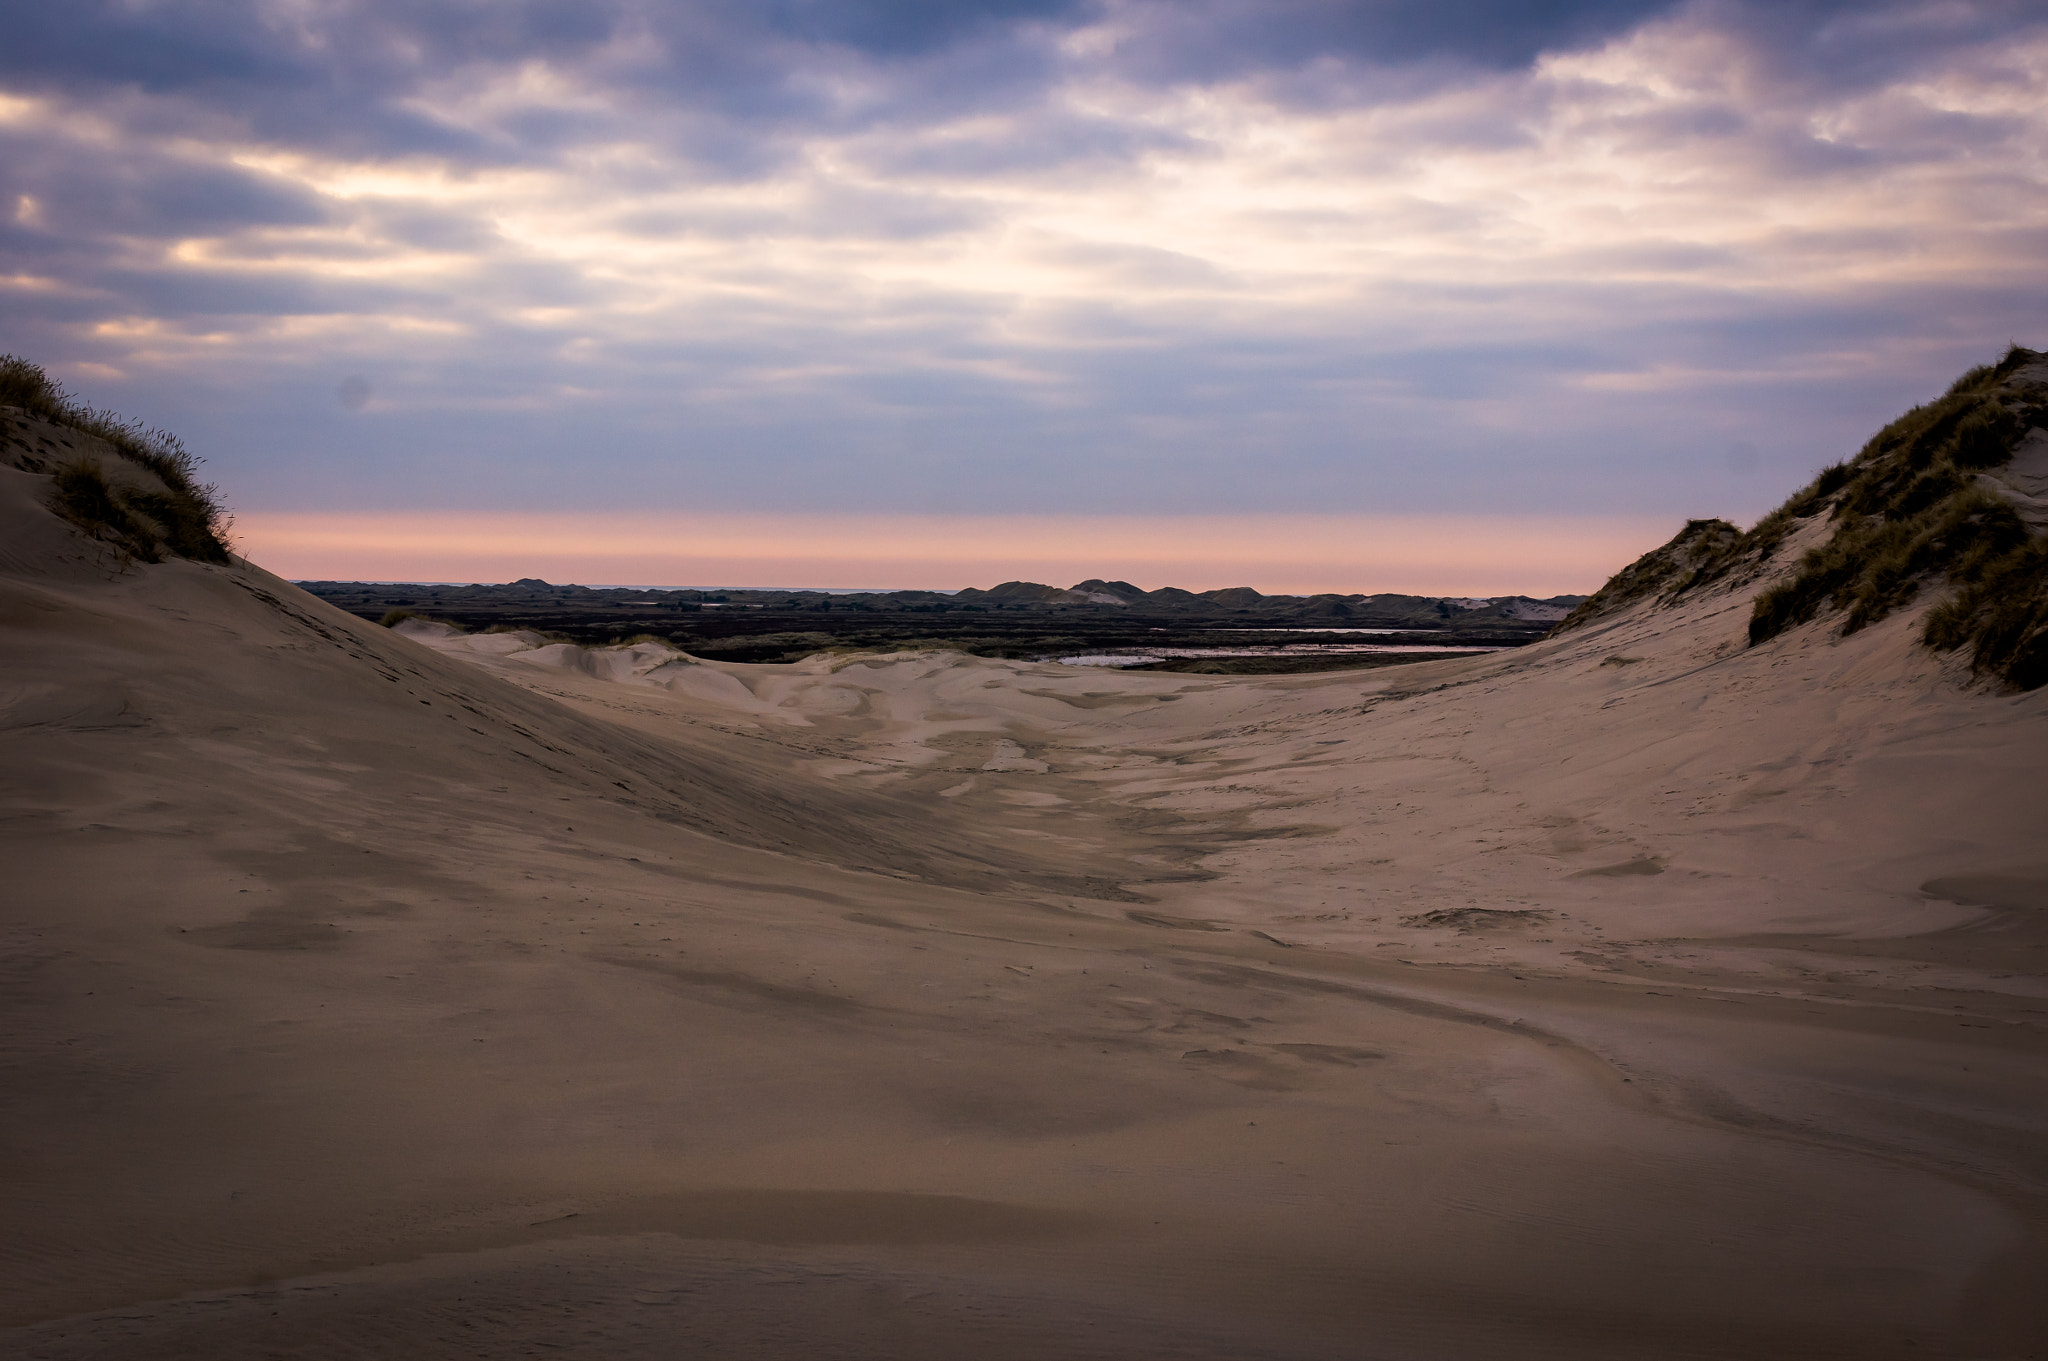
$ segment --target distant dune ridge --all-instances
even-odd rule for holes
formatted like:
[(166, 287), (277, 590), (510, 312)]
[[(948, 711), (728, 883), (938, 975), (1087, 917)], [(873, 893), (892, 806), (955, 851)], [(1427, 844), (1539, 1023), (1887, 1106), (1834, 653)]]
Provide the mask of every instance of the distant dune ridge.
[(1517, 595), (1492, 597), (1428, 596), (1392, 592), (1312, 595), (1265, 594), (1247, 586), (1197, 592), (1169, 586), (1146, 590), (1124, 583), (1089, 579), (1068, 588), (1011, 580), (987, 589), (839, 591), (793, 589), (596, 587), (525, 578), (499, 584), (302, 581), (298, 584), (359, 614), (371, 603), (442, 606), (533, 605), (549, 601), (656, 605), (697, 611), (705, 604), (861, 609), (939, 607), (1046, 610), (1063, 612), (1117, 610), (1139, 615), (1258, 624), (1440, 626), (1448, 617), (1474, 627), (1492, 620), (1549, 623), (1560, 621), (1587, 597), (1569, 594), (1540, 599)]
[[(1585, 597), (1573, 595), (1546, 600), (1377, 594), (1269, 595), (1244, 587), (1197, 593), (1169, 586), (1145, 592), (1127, 583), (1089, 580), (1069, 589), (1012, 580), (989, 590), (828, 592), (824, 590), (597, 587), (523, 579), (497, 584), (300, 581), (304, 590), (363, 619), (389, 624), (414, 615), (470, 629), (530, 630), (584, 645), (654, 638), (711, 662), (794, 662), (822, 653), (913, 651), (941, 647), (989, 657), (1036, 661), (1115, 656), (1162, 665), (1304, 670), (1344, 664), (1342, 657), (1321, 656), (1339, 648), (1365, 666), (1362, 648), (1505, 647), (1535, 641)], [(1383, 650), (1383, 662), (1403, 654)]]
[[(2016, 1358), (2039, 1354), (2048, 1263), (2048, 687), (2041, 679), (2047, 365), (2019, 349), (1899, 421), (1751, 530), (1700, 520), (1616, 576), (1531, 647), (1383, 670), (1257, 677), (1095, 671), (931, 648), (822, 654), (784, 665), (705, 659), (657, 640), (605, 645), (352, 616), (226, 552), (217, 498), (125, 454), (71, 404), (0, 409), (0, 1065), (0, 1354), (54, 1358), (329, 1356), (1361, 1358)], [(1106, 611), (1140, 608), (1127, 581), (994, 588)]]
[(1211, 607), (1239, 610), (1260, 608), (1295, 616), (1347, 620), (1360, 613), (1373, 616), (1433, 614), (1446, 604), (1465, 616), (1493, 615), (1501, 618), (1530, 621), (1561, 621), (1583, 597), (1563, 596), (1540, 600), (1522, 596), (1487, 598), (1430, 597), (1401, 594), (1328, 593), (1310, 596), (1268, 596), (1248, 586), (1193, 592), (1170, 586), (1147, 591), (1127, 582), (1090, 579), (1065, 588), (1024, 581), (1008, 581), (988, 589), (967, 588), (950, 594), (957, 602), (996, 601), (1043, 604), (1192, 609)]

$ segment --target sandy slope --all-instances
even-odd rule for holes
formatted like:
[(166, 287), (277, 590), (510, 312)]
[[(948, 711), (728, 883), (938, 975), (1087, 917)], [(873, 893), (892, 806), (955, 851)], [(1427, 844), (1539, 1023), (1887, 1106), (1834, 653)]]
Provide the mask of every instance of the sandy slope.
[(1512, 656), (1267, 680), (1128, 674), (925, 655), (753, 667), (362, 625), (254, 569), (96, 563), (35, 505), (37, 478), (0, 468), (0, 852), (4, 859), (1, 1353), (52, 1358), (201, 1356), (2016, 1357), (2043, 1354), (2048, 1141), (2046, 692), (2014, 698), (1965, 689), (1895, 621), (1842, 642), (1808, 631), (1741, 649), (1745, 595), (1628, 615)]

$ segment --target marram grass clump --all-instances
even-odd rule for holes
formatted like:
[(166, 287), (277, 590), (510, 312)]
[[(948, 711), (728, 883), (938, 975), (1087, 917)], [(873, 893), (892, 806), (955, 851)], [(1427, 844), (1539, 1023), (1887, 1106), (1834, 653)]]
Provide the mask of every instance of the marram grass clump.
[(2048, 382), (2036, 381), (2043, 355), (2014, 345), (1999, 363), (1971, 369), (1938, 400), (1915, 408), (1885, 427), (1850, 461), (1832, 466), (1746, 532), (1723, 520), (1692, 520), (1674, 539), (1622, 570), (1553, 630), (1566, 632), (1638, 599), (1653, 598), (1668, 604), (1709, 583), (1751, 580), (1767, 571), (1772, 556), (1800, 523), (1828, 513), (1836, 527), (1827, 540), (1803, 554), (1792, 574), (1755, 597), (1748, 633), (1753, 646), (1831, 610), (1839, 612), (1839, 633), (1851, 634), (1911, 603), (1929, 586), (1948, 585), (1954, 592), (1926, 615), (1922, 641), (1940, 651), (1968, 649), (1974, 672), (2023, 690), (2048, 684), (2048, 542), (2034, 534), (1998, 486), (1979, 477), (2008, 464), (2030, 428), (2048, 428)]
[(1748, 630), (1751, 643), (1762, 642), (1789, 627), (1813, 619), (1824, 604), (1844, 612), (1840, 630), (1845, 636), (1881, 619), (1914, 600), (1924, 583), (1939, 577), (1958, 584), (1980, 580), (1989, 565), (2027, 544), (2028, 530), (2007, 502), (1974, 487), (1962, 486), (1930, 505), (1897, 517), (1845, 515), (1834, 536), (1802, 557), (1796, 575), (1758, 595)]
[(56, 470), (53, 507), (84, 529), (114, 543), (123, 552), (152, 563), (168, 553), (205, 562), (227, 563), (230, 559), (226, 536), (230, 521), (216, 486), (196, 481), (199, 459), (174, 435), (81, 403), (31, 361), (11, 355), (0, 355), (0, 405), (20, 408), (32, 416), (103, 440), (117, 456), (149, 472), (162, 487), (161, 491), (130, 487), (108, 477), (103, 467), (87, 458)]
[(1938, 400), (1913, 409), (1878, 433), (1851, 462), (1829, 469), (1784, 509), (1833, 506), (1834, 534), (1802, 557), (1793, 575), (1757, 596), (1748, 632), (1753, 645), (1831, 609), (1841, 612), (1840, 633), (1850, 634), (1909, 604), (1929, 585), (1946, 584), (1955, 592), (1928, 613), (1922, 639), (1937, 650), (1970, 649), (1972, 670), (2024, 690), (2048, 683), (2048, 554), (2009, 501), (1978, 479), (1978, 474), (2007, 464), (2030, 427), (2048, 427), (2048, 383), (2014, 379), (2043, 356), (2015, 345), (1999, 364), (1971, 369)]
[(1833, 495), (1846, 483), (1848, 472), (1844, 464), (1825, 470), (1816, 480), (1745, 532), (1721, 518), (1690, 521), (1671, 541), (1648, 553), (1618, 573), (1558, 624), (1553, 633), (1566, 632), (1635, 600), (1652, 597), (1669, 604), (1699, 588), (1729, 579), (1737, 583), (1761, 575), (1773, 554), (1798, 522), (1828, 509)]
[(1585, 600), (1552, 630), (1553, 634), (1569, 631), (1634, 601), (1654, 596), (1671, 601), (1705, 580), (1724, 575), (1737, 556), (1746, 538), (1737, 526), (1720, 519), (1690, 520), (1675, 538), (1625, 567)]
[(127, 554), (147, 562), (161, 561), (157, 535), (130, 510), (114, 487), (109, 484), (99, 463), (79, 462), (58, 468), (53, 475), (52, 508), (76, 525), (101, 539), (109, 539)]
[(1976, 579), (1963, 583), (1954, 595), (1930, 611), (1924, 625), (1924, 641), (1938, 650), (1948, 651), (1970, 646), (1974, 671), (1995, 676), (2018, 690), (2032, 690), (2048, 684), (2048, 540), (2036, 539), (2018, 550), (1985, 564)]

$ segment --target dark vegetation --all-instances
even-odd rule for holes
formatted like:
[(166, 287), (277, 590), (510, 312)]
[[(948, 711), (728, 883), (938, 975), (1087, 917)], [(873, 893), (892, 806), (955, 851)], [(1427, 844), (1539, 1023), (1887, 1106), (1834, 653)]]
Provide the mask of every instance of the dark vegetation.
[(1554, 632), (1566, 632), (1649, 596), (1672, 602), (1691, 589), (1726, 573), (1743, 554), (1748, 537), (1734, 525), (1721, 519), (1691, 520), (1672, 540), (1619, 571), (1556, 626)]
[[(54, 477), (52, 508), (125, 556), (156, 563), (167, 554), (218, 564), (230, 561), (225, 536), (230, 521), (215, 486), (195, 480), (199, 460), (173, 435), (82, 404), (29, 360), (0, 355), (0, 407), (18, 408), (25, 420), (0, 423), (0, 442), (15, 465)], [(98, 443), (82, 450), (37, 432), (38, 425), (76, 432)], [(149, 478), (110, 476), (100, 452), (104, 451), (135, 466)]]
[[(786, 662), (824, 651), (948, 647), (990, 657), (1036, 658), (1141, 648), (1272, 648), (1318, 644), (1386, 643), (1513, 646), (1536, 640), (1550, 627), (1547, 618), (1518, 619), (1517, 614), (1557, 615), (1578, 601), (1574, 596), (1543, 602), (1513, 598), (1478, 604), (1457, 599), (1395, 595), (1268, 596), (1244, 587), (1201, 593), (1165, 588), (1148, 593), (1126, 583), (1092, 581), (1067, 589), (1022, 582), (955, 593), (907, 591), (833, 595), (820, 592), (751, 590), (659, 590), (565, 586), (530, 578), (500, 585), (458, 585), (302, 582), (303, 588), (365, 619), (397, 621), (410, 614), (473, 629), (522, 627), (591, 646), (650, 636), (699, 656), (727, 661)], [(1336, 657), (1259, 657), (1180, 659), (1155, 665), (1257, 673), (1384, 664), (1383, 657), (1428, 661), (1432, 654), (1352, 654)], [(1393, 632), (1288, 632), (1301, 629), (1389, 630)]]
[(2048, 684), (2048, 547), (2018, 509), (2026, 499), (2000, 479), (1984, 479), (2009, 464), (2029, 428), (2048, 428), (2048, 365), (2041, 354), (2014, 345), (2000, 363), (1973, 368), (1937, 400), (1914, 408), (1884, 428), (1849, 462), (1832, 466), (1746, 533), (1720, 520), (1692, 521), (1672, 541), (1623, 570), (1558, 626), (1572, 629), (1634, 600), (1653, 597), (1668, 603), (1713, 582), (1753, 580), (1769, 568), (1771, 557), (1799, 522), (1827, 513), (1834, 533), (1802, 555), (1792, 572), (1756, 596), (1748, 630), (1752, 646), (1831, 611), (1839, 634), (1849, 635), (1890, 615), (1933, 586), (1953, 588), (1924, 618), (1922, 641), (1941, 651), (1968, 648), (1973, 671), (2023, 691)]
[(1173, 658), (1122, 668), (1126, 670), (1218, 675), (1280, 675), (1377, 668), (1422, 662), (1444, 660), (1446, 656), (1467, 655), (1432, 652), (1412, 653), (1351, 653), (1334, 652), (1320, 656), (1281, 655), (1267, 656)]
[(1848, 465), (1828, 470), (1807, 494), (1834, 505), (1835, 535), (1803, 556), (1796, 574), (1758, 596), (1749, 630), (1752, 642), (1762, 641), (1831, 607), (1842, 612), (1841, 633), (1852, 633), (1910, 602), (1928, 584), (1945, 583), (1955, 591), (1927, 614), (1923, 640), (1940, 651), (1969, 647), (1973, 669), (2025, 690), (2048, 683), (2048, 556), (2010, 500), (1983, 486), (1977, 474), (2006, 465), (2029, 427), (2048, 427), (2048, 382), (2015, 378), (2043, 357), (2015, 345), (1998, 365), (1973, 368), (1937, 401), (1916, 407), (1878, 433)]
[(2021, 548), (1980, 563), (1973, 578), (1963, 580), (1956, 594), (1930, 611), (1925, 623), (1924, 641), (1938, 650), (1948, 651), (1970, 646), (1974, 671), (1995, 675), (2018, 690), (2032, 690), (2048, 683), (2048, 543), (2038, 539)]

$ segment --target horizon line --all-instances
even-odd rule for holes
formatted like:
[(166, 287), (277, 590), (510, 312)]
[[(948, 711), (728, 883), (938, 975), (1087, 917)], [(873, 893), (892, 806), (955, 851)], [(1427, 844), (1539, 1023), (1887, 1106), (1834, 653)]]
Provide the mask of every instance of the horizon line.
[[(444, 580), (286, 577), (294, 585), (326, 583), (368, 586), (440, 586), (464, 588), (511, 586), (528, 579), (541, 580), (549, 587), (595, 590), (686, 591), (710, 591), (773, 594), (880, 595), (906, 593), (954, 595), (966, 590), (990, 590), (994, 587), (862, 587), (687, 585), (553, 581), (538, 578), (517, 578), (502, 582)], [(1474, 592), (1351, 591), (1293, 592), (1256, 592), (1264, 599), (1307, 599), (1330, 594), (1344, 598), (1373, 598), (1390, 595), (1442, 600), (1484, 600), (1490, 603), (1505, 599), (1528, 599), (1541, 604), (1567, 597), (1584, 598), (1589, 592), (1560, 592), (1544, 598), (1508, 591), (1487, 596)], [(1048, 582), (1030, 582), (1018, 577), (997, 585), (1013, 581), (1071, 591), (1079, 586), (1058, 587)], [(1220, 590), (1258, 589), (1242, 585), (1190, 593), (1203, 596)]]
[[(630, 589), (791, 589), (867, 594), (876, 580), (900, 583), (890, 589), (959, 592), (962, 582), (1114, 580), (1169, 583), (1197, 593), (1248, 585), (1264, 594), (1390, 594), (1475, 597), (1585, 595), (1682, 528), (1682, 517), (1644, 514), (1426, 515), (1387, 514), (1089, 515), (597, 512), (468, 512), (464, 511), (243, 512), (236, 522), (237, 551), (289, 579), (403, 583), (496, 584), (531, 576), (554, 582), (622, 582)], [(815, 582), (809, 588), (653, 586), (650, 582), (775, 581)]]

